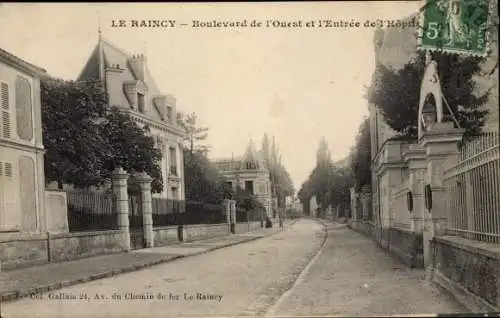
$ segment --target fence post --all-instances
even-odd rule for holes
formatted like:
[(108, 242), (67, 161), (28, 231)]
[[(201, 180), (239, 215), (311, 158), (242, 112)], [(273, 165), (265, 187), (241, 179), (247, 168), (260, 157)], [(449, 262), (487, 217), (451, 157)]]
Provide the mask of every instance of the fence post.
[(135, 181), (139, 184), (140, 188), (141, 196), (141, 209), (143, 221), (143, 227), (145, 244), (148, 249), (154, 247), (154, 234), (153, 229), (152, 206), (151, 183), (153, 179), (148, 175), (144, 171), (135, 175), (134, 176)]
[(230, 234), (230, 229), (231, 219), (230, 221), (231, 215), (231, 211), (230, 200), (228, 199), (224, 199), (222, 203), (223, 210), (226, 217), (226, 222), (228, 226), (229, 232)]
[(432, 193), (432, 209), (426, 211), (424, 219), (423, 246), (424, 248), (424, 265), (427, 270), (428, 278), (433, 278), (432, 258), (431, 241), (437, 236), (443, 235), (446, 230), (447, 221), (446, 198), (447, 194), (444, 182), (444, 174), (445, 170), (458, 162), (458, 142), (462, 140), (463, 129), (458, 129), (454, 127), (452, 122), (442, 122), (440, 123), (434, 123), (431, 127), (422, 137), (420, 141), (426, 152), (427, 171), (424, 185), (430, 185)]
[(230, 229), (232, 234), (236, 234), (235, 228), (236, 220), (236, 201), (234, 200), (230, 200), (230, 206), (231, 218)]
[(129, 217), (129, 201), (127, 189), (127, 182), (129, 175), (123, 168), (119, 167), (114, 170), (112, 176), (113, 203), (112, 203), (117, 214), (117, 218), (118, 228), (124, 233), (123, 242), (126, 251), (130, 251), (131, 247), (130, 242)]

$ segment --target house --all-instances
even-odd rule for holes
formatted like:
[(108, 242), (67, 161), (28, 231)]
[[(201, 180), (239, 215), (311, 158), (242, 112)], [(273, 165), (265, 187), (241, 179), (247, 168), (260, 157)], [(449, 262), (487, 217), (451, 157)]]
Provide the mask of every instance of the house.
[(267, 215), (271, 218), (273, 210), (273, 203), (270, 176), (269, 171), (264, 162), (260, 154), (256, 149), (252, 140), (251, 139), (243, 157), (239, 158), (226, 158), (213, 160), (214, 165), (227, 180), (228, 183), (234, 190), (239, 186), (253, 194), (260, 203), (265, 207)]
[(14, 239), (27, 233), (45, 233), (46, 227), (44, 180), (44, 151), (42, 133), (40, 96), (40, 76), (45, 73), (45, 70), (29, 63), (5, 51), (0, 49), (0, 169), (0, 239)]
[(76, 81), (101, 81), (104, 85), (110, 106), (115, 107), (128, 114), (142, 127), (147, 128), (163, 155), (161, 165), (164, 188), (163, 192), (154, 196), (176, 200), (184, 200), (184, 191), (183, 152), (182, 152), (184, 132), (177, 122), (176, 97), (161, 92), (151, 75), (147, 63), (147, 57), (142, 54), (132, 55), (116, 46), (104, 38), (99, 34), (98, 41)]

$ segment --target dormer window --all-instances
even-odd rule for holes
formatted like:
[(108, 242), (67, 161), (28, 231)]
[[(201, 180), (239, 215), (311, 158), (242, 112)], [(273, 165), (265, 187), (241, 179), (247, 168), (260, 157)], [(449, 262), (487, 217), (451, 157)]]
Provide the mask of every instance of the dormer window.
[(246, 169), (251, 170), (256, 169), (256, 163), (251, 161), (250, 162), (246, 162)]
[(172, 107), (168, 106), (167, 107), (167, 120), (171, 122), (173, 121), (172, 114)]
[(137, 92), (137, 96), (138, 108), (141, 113), (144, 113), (145, 111), (145, 98), (144, 94), (138, 93)]

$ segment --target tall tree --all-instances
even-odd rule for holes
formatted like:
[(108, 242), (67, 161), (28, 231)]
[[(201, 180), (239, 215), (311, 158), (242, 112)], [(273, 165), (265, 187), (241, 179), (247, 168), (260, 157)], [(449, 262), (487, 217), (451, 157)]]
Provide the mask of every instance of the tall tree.
[(370, 127), (370, 123), (369, 118), (365, 118), (361, 124), (358, 129), (358, 133), (356, 137), (356, 141), (354, 146), (351, 151), (350, 158), (350, 167), (352, 171), (355, 181), (355, 185), (356, 191), (359, 191), (362, 186), (371, 184), (371, 148)]
[[(408, 62), (402, 69), (394, 70), (386, 67), (381, 64), (377, 65), (372, 84), (367, 93), (368, 100), (380, 109), (387, 124), (402, 136), (416, 138), (418, 129), (418, 109), (420, 94), (420, 88), (425, 68), (425, 53), (419, 53), (416, 58)], [(443, 94), (457, 120), (462, 128), (466, 129), (464, 137), (469, 138), (480, 133), (484, 124), (487, 111), (480, 107), (488, 100), (489, 92), (477, 97), (475, 93), (475, 84), (473, 76), (481, 71), (481, 64), (484, 59), (475, 57), (467, 57), (435, 52), (432, 55), (433, 60), (437, 61), (439, 77)], [(452, 116), (444, 105), (444, 111), (448, 118)]]
[(45, 173), (47, 182), (57, 181), (59, 189), (66, 183), (82, 188), (102, 185), (108, 180), (113, 169), (118, 166), (122, 166), (130, 172), (147, 172), (153, 179), (152, 188), (153, 192), (161, 192), (163, 187), (160, 168), (158, 164), (161, 159), (161, 153), (155, 148), (153, 139), (146, 136), (145, 131), (141, 128), (128, 116), (119, 112), (117, 108), (108, 107), (106, 95), (100, 83), (96, 82), (76, 82), (50, 78), (44, 78), (41, 82), (42, 123), (44, 144), (46, 150), (45, 163)]
[(193, 113), (186, 115), (178, 112), (178, 121), (180, 125), (186, 130), (185, 141), (186, 147), (192, 155), (195, 151), (200, 152), (207, 154), (210, 148), (210, 145), (201, 144), (198, 142), (205, 141), (208, 135), (209, 128), (199, 126), (197, 122), (197, 116), (193, 111)]
[(187, 200), (201, 202), (219, 204), (225, 199), (233, 196), (232, 189), (226, 184), (226, 180), (221, 176), (219, 172), (202, 152), (189, 153), (189, 149), (185, 149), (184, 172), (185, 179), (186, 197)]
[(263, 139), (262, 140), (261, 151), (263, 159), (266, 165), (269, 166), (270, 162), (270, 145), (269, 138), (267, 133), (264, 133)]
[(105, 93), (100, 83), (95, 82), (79, 83), (51, 78), (44, 78), (41, 82), (41, 102), (43, 141), (46, 152), (44, 161), (46, 182), (56, 181), (61, 190), (64, 183), (73, 184), (78, 187), (85, 187), (101, 184), (103, 180), (101, 174), (103, 168), (101, 159), (109, 153), (109, 144), (101, 133), (100, 119), (105, 116), (107, 102)]
[(151, 184), (152, 192), (159, 193), (163, 191), (163, 179), (160, 165), (162, 158), (162, 153), (155, 145), (154, 139), (146, 134), (145, 130), (137, 125), (137, 123), (127, 114), (122, 112), (116, 107), (111, 107), (107, 113), (103, 126), (102, 133), (110, 144), (111, 150), (110, 154), (103, 160), (105, 169), (104, 176), (109, 177), (114, 168), (118, 167), (122, 167), (130, 173), (139, 172), (146, 172), (153, 180)]

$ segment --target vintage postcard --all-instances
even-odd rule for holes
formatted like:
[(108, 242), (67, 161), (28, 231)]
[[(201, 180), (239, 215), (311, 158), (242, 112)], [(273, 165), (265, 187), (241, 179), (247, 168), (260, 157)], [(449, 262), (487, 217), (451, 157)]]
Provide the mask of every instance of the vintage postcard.
[(0, 3), (0, 317), (353, 317), (494, 315), (500, 313), (500, 147), (498, 93), (498, 0), (426, 0), (406, 1), (107, 3)]

